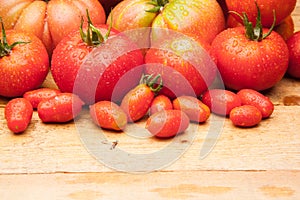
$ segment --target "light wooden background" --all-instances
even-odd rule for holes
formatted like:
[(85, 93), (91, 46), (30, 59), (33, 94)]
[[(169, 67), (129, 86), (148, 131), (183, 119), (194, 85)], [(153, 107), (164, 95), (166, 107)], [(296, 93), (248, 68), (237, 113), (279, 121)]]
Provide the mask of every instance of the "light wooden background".
[[(214, 147), (206, 157), (200, 159), (200, 152), (205, 141), (214, 141), (214, 138), (205, 136), (213, 120), (201, 125), (190, 125), (187, 134), (196, 130), (197, 134), (194, 140), (182, 136), (176, 143), (190, 147), (178, 159), (168, 165), (149, 173), (131, 173), (119, 172), (100, 162), (85, 148), (74, 122), (66, 124), (45, 124), (41, 123), (35, 111), (29, 130), (20, 135), (15, 135), (8, 130), (4, 118), (4, 109), (7, 99), (0, 98), (0, 199), (26, 200), (45, 199), (53, 200), (78, 199), (88, 200), (101, 199), (239, 199), (280, 199), (295, 200), (300, 199), (300, 101), (300, 81), (285, 77), (282, 81), (267, 93), (276, 106), (271, 118), (263, 121), (258, 127), (247, 129), (235, 128), (227, 118), (224, 122), (220, 135)], [(142, 122), (128, 129), (128, 133), (117, 133), (105, 132), (107, 139), (101, 141), (106, 151), (110, 151), (111, 159), (119, 159), (112, 154), (119, 149), (132, 153), (151, 153), (160, 150), (173, 141), (164, 141), (153, 139), (141, 139), (130, 136), (131, 131), (137, 130), (145, 124)], [(293, 16), (296, 30), (300, 30), (300, 3), (298, 0)], [(298, 96), (291, 100), (299, 105), (285, 106), (286, 99), (292, 96)], [(135, 164), (148, 170), (151, 160)], [(78, 120), (82, 124), (87, 123), (88, 118), (83, 116)], [(44, 84), (54, 86), (50, 77)], [(118, 144), (114, 149), (110, 149), (112, 144), (118, 139)], [(126, 162), (120, 161), (119, 166), (126, 165)]]

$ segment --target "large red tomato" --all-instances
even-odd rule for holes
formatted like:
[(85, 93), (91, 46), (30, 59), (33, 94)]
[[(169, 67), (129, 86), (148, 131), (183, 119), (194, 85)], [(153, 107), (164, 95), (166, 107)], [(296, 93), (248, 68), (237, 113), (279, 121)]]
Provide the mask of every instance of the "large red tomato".
[(300, 78), (300, 31), (296, 31), (287, 41), (287, 45), (289, 50), (289, 68), (288, 66), (287, 74), (291, 75), (291, 76), (296, 78)]
[(48, 73), (49, 69), (49, 58), (46, 49), (41, 41), (35, 35), (28, 33), (21, 32), (14, 30), (8, 30), (1, 33), (0, 34), (0, 95), (7, 97), (13, 97), (22, 96), (26, 92), (30, 90), (35, 89), (41, 85), (45, 79)]
[(165, 31), (161, 30), (161, 35), (167, 36), (167, 38), (163, 38), (152, 41), (152, 47), (146, 52), (145, 59), (146, 66), (145, 69), (146, 73), (151, 74), (160, 74), (163, 81), (163, 87), (160, 93), (172, 98), (184, 95), (198, 96), (206, 90), (207, 90), (214, 80), (216, 76), (216, 66), (209, 55), (203, 47), (204, 46), (192, 39), (176, 32)]
[(259, 22), (255, 29), (247, 22), (244, 27), (229, 28), (217, 35), (211, 46), (211, 53), (215, 59), (224, 83), (229, 89), (239, 90), (245, 88), (249, 88), (257, 90), (264, 90), (272, 87), (283, 78), (288, 66), (289, 54), (286, 43), (282, 37), (276, 32), (271, 29), (266, 29), (259, 26)]
[[(53, 51), (51, 66), (51, 72), (56, 83), (61, 91), (66, 92), (72, 92), (78, 95), (88, 104), (92, 104), (101, 100), (120, 101), (125, 94), (132, 88), (137, 85), (143, 72), (143, 68), (144, 60), (142, 52), (138, 49), (134, 48), (135, 44), (125, 36), (114, 29), (110, 29), (107, 25), (103, 24), (93, 26), (89, 23), (88, 27), (83, 28), (83, 31), (77, 30), (70, 33), (65, 37), (61, 41)], [(111, 33), (107, 35), (108, 31)]]
[(89, 9), (90, 16), (94, 23), (105, 23), (106, 18), (104, 10), (98, 0), (51, 0), (47, 1), (25, 0), (6, 0), (4, 1), (0, 1), (0, 16), (2, 16), (6, 29), (14, 28), (15, 29), (29, 32), (34, 34), (42, 40), (46, 47), (49, 53), (51, 53), (53, 49), (65, 35), (74, 29), (79, 29), (81, 20), (81, 16), (86, 16), (86, 9)]
[[(209, 43), (211, 43), (215, 36), (225, 28), (225, 21), (222, 9), (216, 0), (165, 0), (161, 1), (157, 0), (124, 0), (119, 3), (112, 11), (111, 13), (113, 21), (113, 27), (118, 30), (121, 31), (145, 27), (162, 28), (167, 28), (185, 34), (194, 38), (197, 40), (201, 39)], [(110, 22), (111, 16), (108, 16), (108, 25)]]
[[(257, 10), (255, 2), (257, 2), (257, 4), (260, 8), (261, 12), (262, 24), (265, 27), (271, 27), (273, 23), (274, 19), (273, 10), (275, 11), (276, 17), (276, 26), (280, 23), (287, 17), (291, 14), (294, 9), (296, 5), (297, 0), (287, 0), (289, 1), (283, 0), (226, 0), (226, 4), (228, 8), (229, 11), (233, 11), (237, 12), (241, 14), (244, 12), (246, 13), (250, 21), (254, 24), (256, 23)], [(241, 20), (238, 16), (234, 15), (235, 18), (241, 22)]]

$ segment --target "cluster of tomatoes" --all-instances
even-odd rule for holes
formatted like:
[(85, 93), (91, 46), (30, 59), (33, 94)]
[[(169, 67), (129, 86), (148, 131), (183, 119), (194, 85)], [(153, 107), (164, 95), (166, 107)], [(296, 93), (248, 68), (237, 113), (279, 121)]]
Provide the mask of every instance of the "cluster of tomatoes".
[[(145, 127), (153, 134), (159, 137), (169, 137), (185, 130), (191, 120), (201, 124), (208, 119), (211, 111), (229, 117), (236, 126), (253, 126), (259, 123), (262, 119), (270, 116), (273, 110), (273, 105), (268, 98), (262, 95), (263, 91), (276, 85), (285, 74), (300, 78), (300, 32), (294, 33), (291, 15), (297, 0), (279, 1), (259, 0), (255, 1), (223, 0), (187, 0), (183, 1), (153, 0), (125, 0), (107, 1), (103, 0), (71, 1), (27, 1), (17, 2), (9, 0), (0, 2), (0, 14), (2, 26), (0, 56), (0, 95), (12, 99), (7, 105), (5, 113), (10, 129), (15, 132), (21, 132), (25, 130), (31, 118), (33, 109), (37, 109), (39, 116), (43, 122), (68, 122), (79, 114), (83, 105), (89, 105), (91, 117), (95, 123), (104, 128), (121, 131), (128, 122), (136, 122), (150, 112)], [(59, 90), (45, 89), (37, 91), (50, 71)], [(207, 90), (218, 77), (218, 72), (227, 90)], [(142, 48), (134, 39), (123, 33), (128, 32), (142, 38)], [(33, 92), (33, 99), (40, 99), (33, 105), (28, 94)], [(156, 112), (162, 107), (165, 112)], [(224, 112), (218, 113), (218, 106)], [(24, 121), (23, 126), (16, 120)], [(163, 81), (162, 87), (157, 81)], [(113, 6), (112, 10), (106, 6)]]

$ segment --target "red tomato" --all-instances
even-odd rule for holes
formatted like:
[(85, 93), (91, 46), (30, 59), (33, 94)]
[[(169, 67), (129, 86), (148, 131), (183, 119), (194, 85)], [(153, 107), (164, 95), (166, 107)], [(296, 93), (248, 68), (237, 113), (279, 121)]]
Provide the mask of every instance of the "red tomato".
[[(271, 30), (273, 29), (264, 29), (259, 24), (254, 28), (249, 22), (244, 25), (248, 28), (240, 27), (227, 29), (219, 34), (214, 40), (211, 46), (211, 54), (215, 59), (223, 81), (227, 88), (237, 90), (248, 88), (256, 90), (264, 90), (272, 87), (281, 80), (287, 70), (288, 64), (289, 54), (287, 46), (283, 38), (277, 33)], [(258, 14), (258, 20), (260, 17)]]
[(8, 128), (13, 132), (15, 133), (19, 133), (24, 132), (27, 128), (31, 120), (33, 112), (33, 108), (30, 102), (27, 100), (23, 98), (16, 98), (11, 100), (10, 100), (7, 104), (4, 111), (5, 115), (5, 120), (6, 118)]
[(88, 32), (82, 38), (80, 30), (72, 32), (59, 43), (53, 52), (52, 59), (52, 65), (51, 70), (54, 80), (62, 92), (73, 92), (80, 96), (80, 98), (88, 104), (92, 104), (98, 101), (103, 100), (121, 101), (124, 95), (132, 88), (137, 85), (142, 74), (143, 68), (137, 66), (142, 66), (144, 62), (143, 56), (140, 50), (135, 48), (135, 44), (122, 34), (110, 28), (106, 25), (95, 25), (96, 30), (92, 26), (91, 21), (88, 26), (82, 30), (82, 34), (89, 31), (91, 36), (100, 33), (101, 37), (88, 37)]
[(260, 111), (257, 107), (250, 105), (242, 105), (231, 110), (229, 117), (232, 122), (235, 126), (244, 127), (252, 127), (257, 125), (261, 122), (262, 118), (262, 115)]
[[(211, 43), (214, 37), (225, 28), (225, 21), (222, 9), (216, 0), (185, 0), (187, 1), (175, 0), (154, 1), (148, 0), (125, 0), (120, 2), (117, 6), (115, 6), (111, 13), (113, 16), (113, 27), (120, 31), (121, 31), (145, 27), (162, 28), (167, 28), (184, 34), (198, 40), (200, 39), (206, 41), (207, 43)], [(111, 16), (108, 16), (107, 24), (109, 25)]]
[(44, 88), (40, 88), (38, 89), (29, 91), (24, 94), (23, 97), (28, 100), (32, 104), (33, 108), (37, 108), (38, 105), (42, 100), (49, 99), (55, 96), (60, 93), (60, 91), (56, 89)]
[(100, 101), (90, 106), (89, 105), (90, 111), (90, 115), (94, 123), (103, 128), (108, 129), (119, 131), (124, 129), (127, 124), (127, 116), (125, 112), (116, 104), (114, 102), (108, 101)]
[(173, 105), (174, 109), (184, 111), (182, 112), (186, 113), (190, 120), (191, 121), (199, 123), (203, 123), (204, 122), (209, 118), (210, 114), (210, 108), (195, 97), (191, 96), (180, 96), (173, 100)]
[[(229, 11), (235, 11), (241, 14), (244, 12), (248, 15), (249, 21), (255, 24), (256, 22), (257, 11), (255, 3), (256, 1), (261, 10), (261, 14), (262, 22), (263, 27), (271, 27), (273, 23), (273, 10), (275, 11), (276, 17), (276, 26), (280, 23), (287, 17), (291, 14), (294, 9), (296, 5), (297, 0), (291, 0), (287, 1), (283, 0), (246, 0), (240, 1), (242, 0), (226, 0), (226, 4), (228, 8)], [(235, 18), (241, 22), (243, 21), (240, 18), (235, 15), (234, 16)]]
[(147, 120), (146, 125), (146, 129), (153, 135), (159, 138), (168, 138), (173, 137), (180, 133), (184, 132), (188, 127), (190, 122), (188, 117), (183, 111), (177, 110), (163, 110), (165, 111), (160, 111), (150, 116)]
[(49, 99), (42, 100), (38, 105), (37, 109), (38, 115), (41, 120), (46, 123), (49, 122), (55, 122), (62, 123), (70, 121), (77, 117), (78, 115), (81, 111), (84, 104), (84, 103), (78, 96), (71, 93), (61, 93), (56, 95), (56, 96)]
[(230, 111), (234, 108), (240, 106), (241, 106), (241, 101), (238, 95), (228, 90), (218, 89), (212, 89), (207, 91), (202, 95), (202, 102), (208, 106), (214, 114), (215, 113), (221, 115), (229, 115)]
[(263, 95), (263, 94), (251, 89), (241, 89), (237, 94), (241, 100), (243, 106), (244, 105), (252, 105), (256, 107), (260, 110), (262, 114), (262, 118), (266, 118), (270, 117), (274, 110), (274, 106), (270, 99), (266, 96)]
[(150, 115), (151, 115), (157, 112), (164, 110), (169, 110), (173, 109), (173, 106), (171, 101), (167, 96), (163, 95), (159, 95), (157, 96), (156, 96), (153, 100), (151, 104), (150, 111)]
[(153, 78), (152, 75), (145, 75), (141, 80), (140, 84), (135, 87), (128, 92), (124, 97), (122, 100), (120, 107), (124, 110), (127, 115), (128, 119), (128, 121), (132, 122), (137, 121), (144, 117), (150, 108), (152, 102), (154, 98), (156, 93), (160, 90), (162, 86), (162, 82), (157, 86), (157, 81), (160, 77), (159, 75)]
[[(4, 34), (0, 34), (0, 93), (1, 96), (9, 97), (13, 97), (22, 96), (26, 92), (30, 90), (35, 89), (41, 85), (45, 79), (48, 73), (49, 69), (49, 59), (48, 54), (42, 42), (35, 36), (31, 34), (12, 30), (5, 31), (2, 25), (2, 33), (4, 30)], [(17, 42), (26, 42), (24, 43), (17, 44)]]
[(190, 38), (176, 33), (173, 33), (166, 38), (161, 38), (155, 39), (155, 47), (150, 48), (146, 53), (145, 60), (146, 65), (145, 68), (146, 73), (151, 74), (161, 74), (162, 78), (164, 82), (164, 86), (160, 93), (165, 95), (172, 99), (177, 98), (175, 97), (184, 95), (193, 96), (198, 96), (205, 91), (212, 83), (216, 76), (216, 66), (209, 55), (201, 45)]
[(29, 32), (37, 36), (42, 40), (50, 54), (55, 46), (58, 44), (61, 39), (71, 31), (79, 28), (82, 16), (86, 16), (86, 9), (88, 9), (91, 15), (91, 19), (96, 23), (105, 23), (106, 18), (104, 10), (101, 4), (96, 0), (59, 0), (43, 1), (23, 0), (21, 1), (9, 0), (0, 1), (0, 16), (2, 16), (6, 28), (9, 29), (13, 28), (17, 30)]
[(290, 76), (297, 78), (300, 78), (300, 31), (296, 31), (287, 41), (287, 45), (289, 50), (289, 64), (287, 72)]

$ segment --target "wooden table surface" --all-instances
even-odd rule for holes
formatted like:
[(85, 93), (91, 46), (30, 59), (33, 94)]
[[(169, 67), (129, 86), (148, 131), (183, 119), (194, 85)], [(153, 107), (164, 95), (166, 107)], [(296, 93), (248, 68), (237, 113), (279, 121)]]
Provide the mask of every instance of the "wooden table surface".
[[(273, 115), (268, 119), (263, 121), (255, 128), (243, 129), (234, 127), (229, 120), (213, 116), (207, 123), (200, 125), (192, 124), (186, 133), (176, 140), (159, 140), (152, 138), (143, 138), (143, 122), (129, 126), (125, 133), (117, 133), (107, 132), (95, 128), (89, 121), (87, 113), (83, 113), (75, 122), (64, 124), (42, 124), (35, 111), (28, 130), (22, 134), (16, 135), (8, 130), (4, 118), (4, 109), (7, 99), (0, 97), (0, 199), (6, 200), (57, 199), (82, 199), (86, 200), (103, 199), (244, 199), (300, 199), (300, 81), (286, 77), (267, 93), (276, 106)], [(292, 15), (295, 25), (295, 31), (300, 29), (300, 1)], [(50, 76), (43, 85), (54, 86)], [(163, 150), (168, 148), (168, 152), (164, 155)], [(142, 136), (138, 137), (139, 131)], [(171, 158), (174, 153), (175, 157)]]

